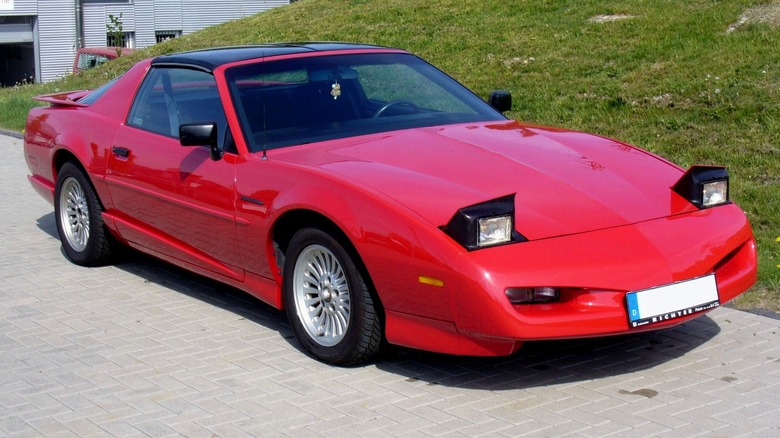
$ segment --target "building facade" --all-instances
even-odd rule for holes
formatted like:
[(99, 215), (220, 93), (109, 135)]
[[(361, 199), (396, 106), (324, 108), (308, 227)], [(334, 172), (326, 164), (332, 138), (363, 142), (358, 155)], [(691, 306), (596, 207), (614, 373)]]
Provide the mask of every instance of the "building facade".
[[(291, 3), (290, 1), (256, 0), (0, 0), (0, 82), (4, 87), (23, 82), (44, 82), (54, 80), (71, 72), (76, 49), (80, 47), (98, 47), (112, 45), (121, 45), (132, 48), (144, 48), (166, 39), (188, 34), (207, 27)], [(117, 38), (120, 22), (122, 39)]]

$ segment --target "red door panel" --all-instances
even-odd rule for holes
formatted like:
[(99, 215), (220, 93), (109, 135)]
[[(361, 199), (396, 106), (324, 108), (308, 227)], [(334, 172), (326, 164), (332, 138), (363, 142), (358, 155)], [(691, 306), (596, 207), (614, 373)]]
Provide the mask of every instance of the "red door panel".
[(210, 160), (207, 147), (184, 147), (175, 139), (128, 126), (120, 126), (114, 140), (106, 180), (115, 209), (112, 213), (117, 217), (117, 228), (123, 238), (132, 243), (217, 273), (236, 278), (242, 277), (241, 260), (238, 248), (235, 218), (235, 169), (237, 157), (228, 153), (219, 161)]

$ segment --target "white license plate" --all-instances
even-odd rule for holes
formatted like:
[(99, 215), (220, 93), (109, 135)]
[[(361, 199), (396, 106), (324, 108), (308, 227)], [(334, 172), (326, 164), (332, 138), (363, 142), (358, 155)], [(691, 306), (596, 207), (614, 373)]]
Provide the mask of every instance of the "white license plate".
[(662, 286), (640, 291), (631, 292), (626, 295), (629, 321), (632, 327), (639, 327), (644, 325), (662, 322), (711, 309), (720, 305), (719, 296), (715, 276), (712, 274), (707, 276)]

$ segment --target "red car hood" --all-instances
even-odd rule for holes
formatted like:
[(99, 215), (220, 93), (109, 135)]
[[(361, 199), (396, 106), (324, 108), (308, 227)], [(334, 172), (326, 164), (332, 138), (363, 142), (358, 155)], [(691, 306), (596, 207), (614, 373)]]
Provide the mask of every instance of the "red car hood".
[(290, 148), (277, 158), (309, 165), (385, 194), (437, 226), (445, 225), (459, 208), (515, 193), (516, 227), (519, 232), (533, 240), (619, 226), (667, 216), (696, 208), (669, 189), (684, 174), (680, 169), (648, 153), (615, 141), (583, 133), (522, 125), (516, 122), (494, 123), (462, 125), (407, 130), (334, 141), (311, 148)]

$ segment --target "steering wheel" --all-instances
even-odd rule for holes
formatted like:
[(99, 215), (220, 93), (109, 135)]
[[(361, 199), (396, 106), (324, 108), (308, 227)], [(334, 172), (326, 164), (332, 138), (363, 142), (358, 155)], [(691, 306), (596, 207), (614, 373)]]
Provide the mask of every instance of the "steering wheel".
[(394, 100), (387, 103), (376, 111), (371, 118), (377, 118), (381, 117), (384, 112), (390, 108), (396, 106), (406, 106), (412, 109), (416, 113), (418, 112), (418, 108), (416, 104), (408, 100), (402, 99), (397, 99), (399, 100)]

